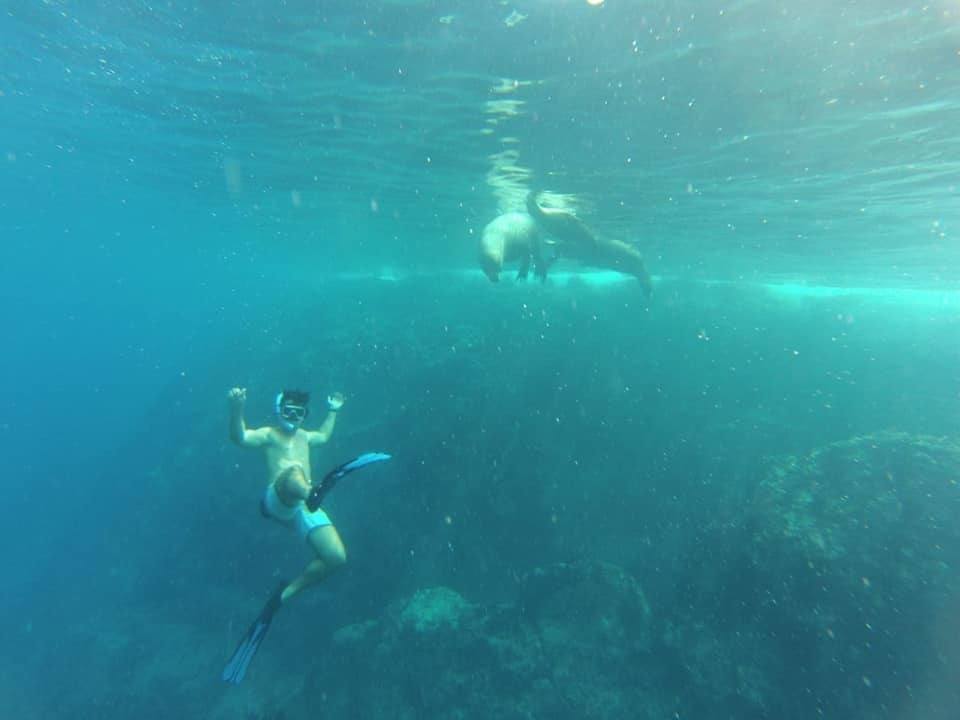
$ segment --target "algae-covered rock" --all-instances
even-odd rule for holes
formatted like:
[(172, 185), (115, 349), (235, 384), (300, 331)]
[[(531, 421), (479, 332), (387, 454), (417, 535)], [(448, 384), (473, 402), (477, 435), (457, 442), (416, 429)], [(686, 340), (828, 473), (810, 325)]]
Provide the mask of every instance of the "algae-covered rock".
[(950, 440), (888, 432), (831, 444), (804, 456), (774, 460), (750, 507), (751, 557), (759, 624), (777, 631), (770, 644), (781, 643), (779, 653), (804, 672), (804, 685), (821, 688), (818, 707), (861, 717), (884, 717), (883, 708), (906, 704), (932, 661), (929, 642), (960, 590), (956, 568), (960, 562), (960, 446)]
[(342, 627), (334, 631), (332, 639), (335, 645), (342, 645), (355, 646), (360, 644), (367, 640), (376, 629), (376, 622), (371, 620)]
[(650, 608), (637, 580), (618, 567), (597, 561), (570, 564), (562, 563), (537, 569), (523, 577), (520, 594), (524, 616), (533, 625), (551, 685), (556, 689), (565, 713), (578, 718), (643, 717), (641, 709), (656, 706), (659, 695), (645, 692), (651, 677), (646, 671), (653, 634)]
[(536, 626), (544, 652), (550, 655), (554, 675), (569, 685), (583, 683), (585, 678), (593, 677), (593, 682), (601, 682), (597, 674), (620, 676), (622, 672), (621, 664), (637, 654), (649, 650), (652, 637), (650, 608), (642, 591), (635, 579), (616, 566), (603, 563), (577, 563), (573, 564), (557, 564), (534, 570), (523, 578), (521, 585), (522, 606), (526, 618)]
[(559, 718), (660, 717), (658, 694), (651, 689), (649, 677), (650, 611), (638, 583), (617, 567), (597, 563), (557, 564), (533, 571), (520, 581), (518, 602), (493, 606), (474, 606), (450, 588), (437, 587), (421, 590), (393, 607), (382, 618), (336, 633), (336, 652), (312, 678), (325, 698), (324, 715), (329, 718), (491, 718)]
[(419, 590), (405, 605), (399, 615), (398, 624), (401, 630), (412, 630), (418, 633), (426, 633), (442, 631), (456, 631), (461, 628), (461, 622), (471, 614), (471, 606), (458, 594), (449, 588), (439, 587)]
[(826, 446), (802, 458), (789, 457), (774, 463), (758, 490), (751, 514), (756, 529), (754, 555), (759, 564), (768, 564), (774, 557), (813, 576), (833, 575), (831, 582), (840, 582), (872, 605), (883, 605), (895, 598), (916, 602), (918, 593), (932, 598), (950, 590), (957, 577), (949, 568), (960, 542), (960, 446), (948, 440), (887, 432)]
[(781, 716), (782, 708), (777, 707), (780, 694), (779, 684), (784, 676), (784, 661), (776, 656), (776, 647), (771, 644), (761, 629), (707, 612), (691, 613), (688, 608), (682, 608), (665, 624), (661, 639), (664, 649), (670, 649), (670, 662), (676, 663), (675, 674), (680, 675), (676, 684), (687, 687), (687, 704), (694, 715), (712, 711), (738, 717)]

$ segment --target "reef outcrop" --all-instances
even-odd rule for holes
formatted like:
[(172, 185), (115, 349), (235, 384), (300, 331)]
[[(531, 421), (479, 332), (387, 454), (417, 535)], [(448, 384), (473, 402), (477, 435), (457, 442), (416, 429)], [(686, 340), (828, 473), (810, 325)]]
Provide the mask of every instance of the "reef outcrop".
[[(324, 716), (362, 718), (568, 718), (653, 717), (648, 676), (644, 672), (653, 637), (650, 608), (638, 583), (621, 569), (602, 563), (557, 564), (535, 570), (517, 581), (517, 602), (490, 606), (473, 605), (449, 587), (426, 588), (395, 604), (381, 619), (344, 627), (335, 634), (328, 661), (312, 678), (313, 693), (324, 693)], [(371, 678), (370, 683), (357, 683), (358, 676)]]

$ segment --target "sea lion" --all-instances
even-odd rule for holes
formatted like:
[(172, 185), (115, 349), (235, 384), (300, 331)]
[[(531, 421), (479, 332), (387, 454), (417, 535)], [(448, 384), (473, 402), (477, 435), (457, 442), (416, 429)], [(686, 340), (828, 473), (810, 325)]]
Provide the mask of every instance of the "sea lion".
[(623, 241), (599, 238), (578, 218), (570, 212), (554, 208), (543, 208), (537, 203), (537, 192), (530, 192), (527, 197), (526, 205), (529, 214), (543, 231), (553, 236), (557, 241), (554, 247), (556, 253), (561, 256), (576, 260), (585, 265), (605, 268), (633, 275), (639, 280), (646, 296), (650, 296), (652, 292), (652, 283), (644, 263), (642, 254), (633, 246)]
[(527, 194), (526, 203), (527, 211), (543, 231), (557, 239), (563, 245), (575, 246), (577, 253), (593, 252), (597, 249), (598, 242), (591, 230), (578, 218), (573, 214), (567, 211), (555, 208), (541, 207), (537, 202), (538, 194), (535, 190)]
[(541, 250), (541, 232), (537, 224), (530, 215), (520, 212), (511, 212), (499, 216), (486, 225), (482, 233), (480, 244), (480, 262), (482, 270), (492, 282), (497, 282), (501, 271), (505, 263), (519, 261), (518, 279), (526, 279), (532, 261), (537, 277), (546, 277), (546, 266)]

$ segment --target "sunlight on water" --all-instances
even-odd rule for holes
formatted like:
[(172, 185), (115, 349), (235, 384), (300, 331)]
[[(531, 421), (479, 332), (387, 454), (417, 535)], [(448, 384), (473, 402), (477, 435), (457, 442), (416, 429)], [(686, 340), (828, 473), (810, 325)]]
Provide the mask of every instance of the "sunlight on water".
[(950, 307), (960, 306), (960, 291), (951, 291), (871, 287), (838, 287), (792, 284), (777, 284), (768, 283), (761, 285), (771, 294), (781, 299), (808, 298), (857, 297), (877, 302), (894, 303), (899, 306)]
[[(913, 289), (909, 288), (840, 286), (819, 285), (784, 282), (780, 283), (718, 280), (689, 281), (672, 276), (653, 275), (656, 292), (661, 293), (679, 280), (685, 286), (719, 287), (726, 286), (739, 288), (746, 292), (762, 290), (784, 303), (805, 299), (854, 298), (902, 306), (947, 308), (960, 307), (960, 291)], [(393, 283), (416, 282), (428, 279), (444, 278), (458, 282), (487, 281), (479, 270), (440, 270), (432, 272), (403, 272), (393, 267), (385, 267), (374, 273), (352, 272), (325, 276), (324, 281), (352, 283), (374, 280)], [(599, 288), (636, 285), (636, 279), (613, 271), (589, 271), (585, 272), (555, 272), (550, 275), (548, 287), (559, 288), (578, 286)], [(505, 278), (500, 284), (509, 287), (526, 287), (535, 290), (543, 286), (534, 282), (521, 283)], [(497, 292), (500, 288), (490, 287), (489, 292)]]

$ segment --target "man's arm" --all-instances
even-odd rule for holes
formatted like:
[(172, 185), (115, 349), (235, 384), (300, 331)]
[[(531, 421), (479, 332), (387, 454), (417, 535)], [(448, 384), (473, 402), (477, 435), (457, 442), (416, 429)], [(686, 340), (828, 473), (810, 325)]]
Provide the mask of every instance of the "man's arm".
[(326, 443), (331, 435), (335, 425), (337, 414), (345, 401), (341, 393), (337, 392), (329, 396), (327, 400), (328, 402), (329, 412), (320, 427), (314, 431), (307, 431), (307, 435), (309, 444), (313, 445)]
[(239, 445), (247, 447), (258, 447), (268, 443), (270, 436), (270, 428), (247, 429), (243, 415), (246, 397), (246, 388), (232, 388), (228, 393), (228, 400), (230, 407), (229, 433), (232, 441)]

